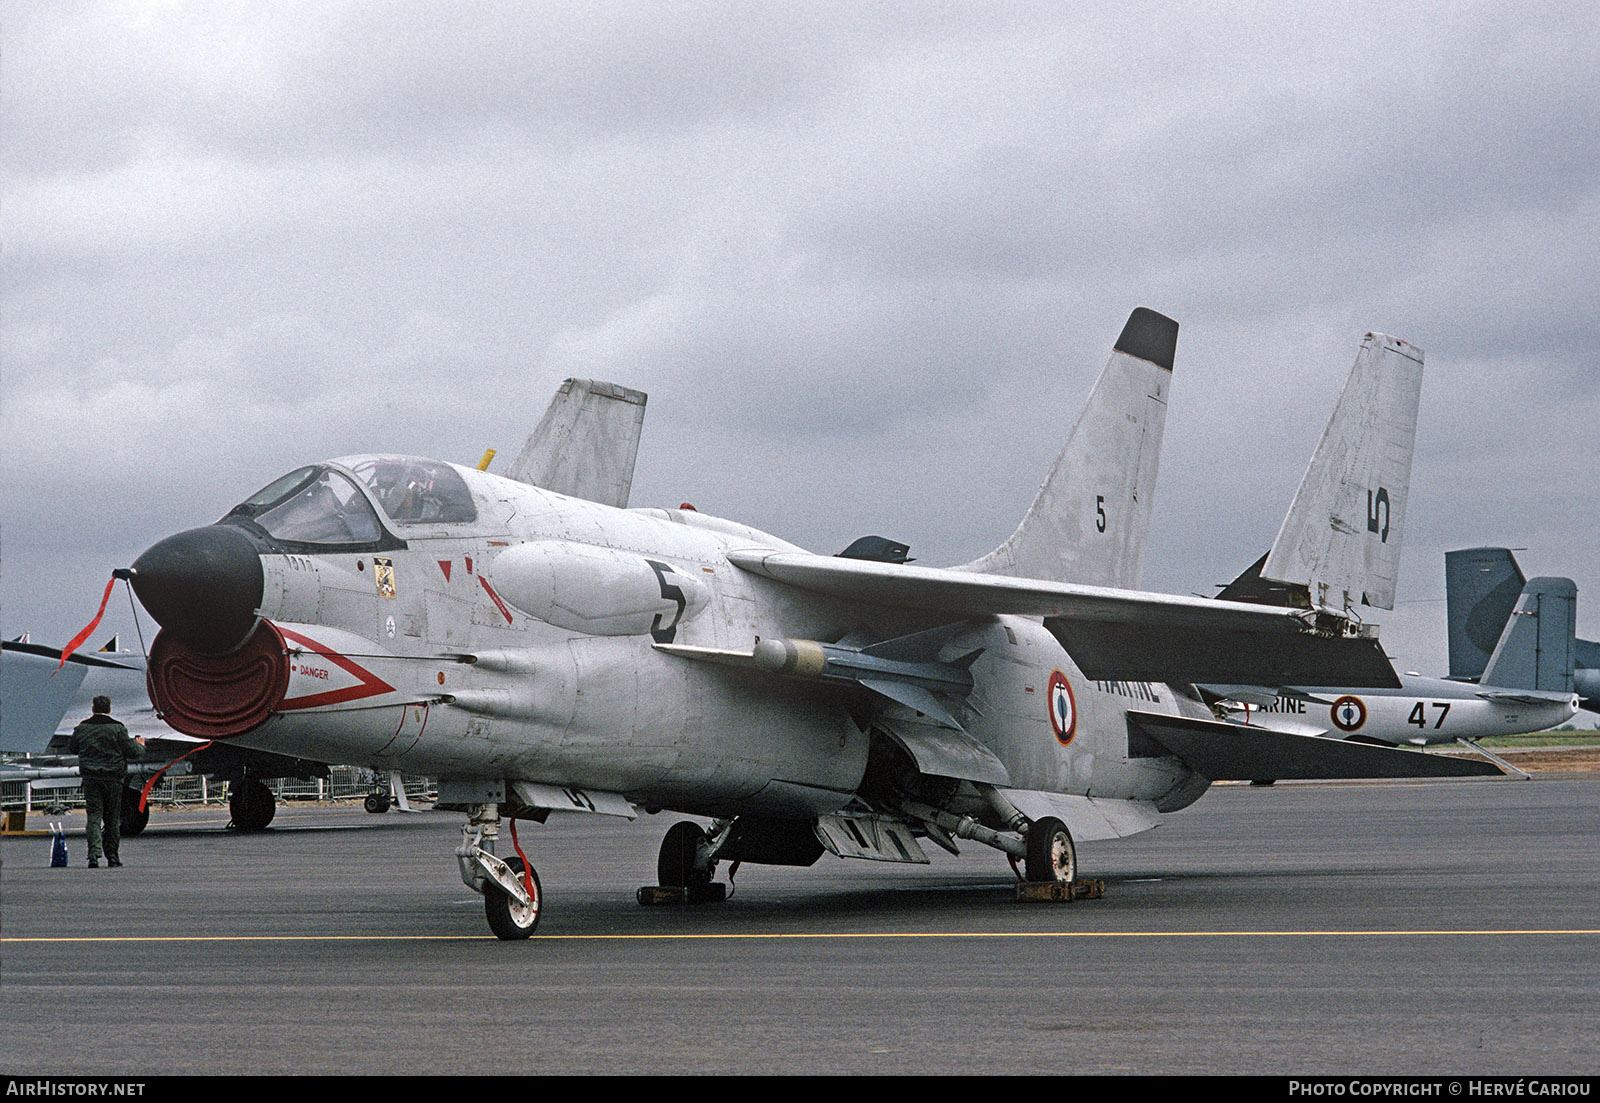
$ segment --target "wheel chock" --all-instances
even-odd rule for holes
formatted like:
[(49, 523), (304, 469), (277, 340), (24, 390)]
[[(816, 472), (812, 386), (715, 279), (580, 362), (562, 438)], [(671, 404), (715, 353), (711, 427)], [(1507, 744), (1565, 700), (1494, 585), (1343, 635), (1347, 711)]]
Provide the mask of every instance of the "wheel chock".
[(1070, 883), (1064, 882), (1019, 882), (1016, 887), (1016, 900), (1023, 901), (1069, 902), (1103, 898), (1106, 883), (1102, 880), (1080, 879)]
[(688, 905), (723, 902), (726, 898), (727, 885), (719, 881), (706, 884), (686, 887), (678, 886), (645, 886), (637, 890), (637, 899), (640, 905), (649, 906)]

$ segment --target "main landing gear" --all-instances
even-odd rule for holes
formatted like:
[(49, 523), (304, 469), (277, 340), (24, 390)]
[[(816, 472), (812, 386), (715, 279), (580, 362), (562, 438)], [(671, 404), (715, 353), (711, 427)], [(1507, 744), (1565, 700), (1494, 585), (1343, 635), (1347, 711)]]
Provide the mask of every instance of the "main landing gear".
[[(715, 852), (716, 842), (701, 826), (689, 821), (674, 823), (663, 838), (658, 858), (658, 885), (640, 888), (637, 897), (641, 904), (684, 904), (719, 903), (726, 899), (727, 885), (713, 881), (716, 863)], [(718, 838), (725, 837), (725, 829)]]
[(1070, 884), (1076, 879), (1077, 866), (1074, 842), (1064, 823), (1055, 817), (1046, 816), (1036, 820), (1029, 825), (1025, 838), (1027, 850), (1024, 862), (1024, 875), (1027, 882), (1035, 883), (1064, 882)]
[(264, 830), (275, 816), (276, 805), (274, 793), (264, 782), (251, 778), (243, 778), (229, 783), (229, 804), (232, 826), (240, 832), (254, 832)]
[(486, 919), (496, 937), (507, 941), (527, 939), (536, 929), (541, 914), (542, 892), (536, 871), (519, 856), (504, 861), (494, 853), (501, 819), (498, 804), (489, 803), (472, 807), (463, 829), (463, 843), (456, 853), (463, 882), (484, 897)]
[(139, 805), (141, 790), (130, 786), (123, 789), (120, 819), (122, 837), (136, 836), (144, 830), (148, 823), (150, 816), (148, 807), (141, 809)]
[(1104, 881), (1079, 880), (1075, 843), (1063, 820), (1048, 815), (1029, 820), (1002, 794), (990, 787), (981, 787), (999, 821), (1004, 825), (1003, 831), (987, 827), (968, 817), (954, 815), (936, 808), (909, 801), (901, 803), (903, 812), (922, 821), (930, 839), (955, 854), (955, 838), (971, 839), (1005, 852), (1018, 877), (1017, 896), (1018, 900), (1067, 901), (1099, 898), (1104, 892)]

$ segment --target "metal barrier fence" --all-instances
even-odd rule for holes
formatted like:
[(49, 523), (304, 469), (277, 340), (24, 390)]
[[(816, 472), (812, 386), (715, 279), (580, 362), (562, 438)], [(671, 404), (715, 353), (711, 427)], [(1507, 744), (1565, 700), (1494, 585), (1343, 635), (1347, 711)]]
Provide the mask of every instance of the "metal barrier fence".
[[(376, 788), (388, 793), (388, 778), (357, 767), (330, 767), (328, 779), (280, 779), (267, 782), (278, 801), (329, 801), (362, 799)], [(38, 781), (8, 780), (0, 782), (0, 806), (7, 810), (45, 811), (53, 813), (84, 807), (81, 787), (75, 778), (63, 778)], [(227, 782), (208, 781), (204, 776), (163, 777), (151, 791), (151, 806), (174, 806), (226, 803), (229, 796)], [(402, 774), (402, 781), (408, 800), (430, 802), (436, 797), (436, 780), (429, 777)]]

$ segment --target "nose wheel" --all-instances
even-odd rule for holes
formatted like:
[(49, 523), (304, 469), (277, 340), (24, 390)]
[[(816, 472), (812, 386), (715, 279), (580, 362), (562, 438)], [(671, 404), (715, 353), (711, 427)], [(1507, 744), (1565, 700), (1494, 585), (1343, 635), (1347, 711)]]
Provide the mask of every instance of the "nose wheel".
[[(468, 822), (462, 827), (463, 841), (456, 854), (463, 882), (470, 888), (483, 895), (486, 919), (496, 938), (509, 941), (527, 939), (535, 931), (542, 912), (542, 890), (537, 872), (519, 855), (504, 861), (494, 853), (501, 820), (498, 805), (489, 803), (471, 807)], [(516, 837), (513, 823), (513, 846)]]
[[(536, 871), (526, 866), (521, 857), (512, 857), (504, 864), (519, 881), (524, 881), (523, 889), (528, 898), (524, 900), (507, 893), (500, 885), (493, 883), (486, 886), (484, 894), (485, 913), (489, 926), (497, 938), (504, 940), (519, 940), (529, 938), (539, 923), (542, 899), (542, 891)], [(532, 891), (526, 892), (530, 883)]]

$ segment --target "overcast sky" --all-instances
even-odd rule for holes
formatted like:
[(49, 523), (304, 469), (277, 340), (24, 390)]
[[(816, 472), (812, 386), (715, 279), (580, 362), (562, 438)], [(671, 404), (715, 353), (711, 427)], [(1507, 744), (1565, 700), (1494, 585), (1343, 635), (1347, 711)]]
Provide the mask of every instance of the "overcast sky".
[[(1600, 9), (1586, 3), (994, 3), (83, 3), (7, 1), (0, 9), (0, 262), (1, 632), (59, 645), (91, 617), (108, 574), (165, 534), (211, 521), (278, 474), (319, 458), (384, 449), (474, 464), (488, 446), (510, 461), (563, 377), (606, 378), (650, 393), (632, 503), (697, 506), (829, 554), (869, 532), (907, 541), (924, 565), (964, 563), (1000, 542), (1026, 508), (1131, 308), (1144, 305), (1182, 325), (1144, 585), (1210, 595), (1268, 548), (1367, 330), (1389, 332), (1425, 350), (1426, 372), (1397, 608), (1374, 617), (1399, 668), (1444, 673), (1443, 552), (1454, 547), (1512, 545), (1526, 572), (1575, 578), (1581, 635), (1600, 639), (1595, 438), (1600, 419)], [(134, 627), (120, 588), (100, 636)]]

